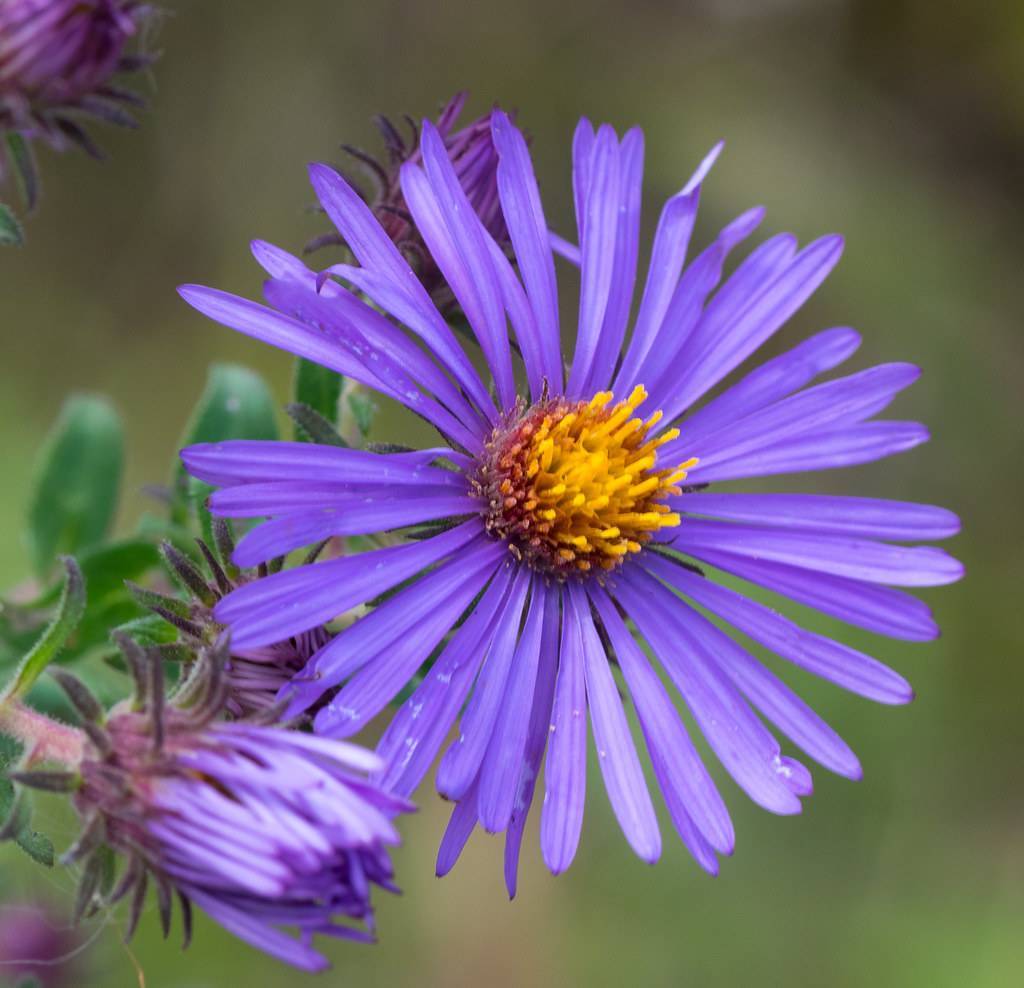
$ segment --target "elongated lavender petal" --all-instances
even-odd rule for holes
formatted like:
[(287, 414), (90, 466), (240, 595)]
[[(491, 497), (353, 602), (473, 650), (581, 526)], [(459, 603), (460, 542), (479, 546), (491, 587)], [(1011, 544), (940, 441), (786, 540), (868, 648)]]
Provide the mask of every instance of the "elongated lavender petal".
[(582, 826), (586, 778), (586, 700), (582, 635), (578, 615), (567, 597), (563, 597), (564, 610), (559, 651), (559, 661), (550, 727), (550, 737), (545, 776), (545, 795), (541, 819), (541, 847), (545, 864), (556, 875), (568, 868), (576, 853)]
[[(498, 708), (495, 724), (480, 771), (479, 819), (485, 830), (494, 833), (505, 830), (511, 821), (522, 773), (543, 637), (545, 614), (548, 609), (547, 598), (552, 591), (536, 579), (533, 584), (530, 605), (509, 673), (504, 695)], [(464, 730), (469, 726), (464, 718)]]
[(591, 617), (586, 595), (580, 585), (570, 585), (569, 594), (581, 625), (587, 699), (599, 764), (612, 807), (629, 844), (642, 860), (653, 864), (661, 855), (661, 838), (651, 799), (618, 692), (608, 664), (608, 659)]
[(606, 591), (598, 587), (589, 591), (619, 661), (639, 717), (660, 785), (668, 800), (686, 808), (687, 820), (692, 819), (706, 840), (720, 853), (731, 854), (735, 841), (734, 829), (725, 804), (691, 740), (672, 701), (657, 674), (627, 628)]
[(962, 565), (938, 548), (896, 546), (859, 538), (793, 531), (782, 531), (758, 526), (693, 519), (682, 527), (673, 544), (683, 551), (710, 549), (719, 552), (789, 565), (857, 580), (903, 586), (934, 586), (953, 582), (963, 575)]
[(723, 148), (721, 141), (709, 152), (682, 191), (668, 200), (663, 208), (654, 237), (646, 282), (630, 343), (614, 384), (615, 393), (628, 393), (637, 382), (636, 372), (646, 356), (661, 325), (685, 263), (687, 249), (697, 213), (700, 186)]
[(482, 531), (479, 522), (471, 521), (425, 541), (286, 570), (238, 587), (217, 604), (214, 615), (217, 620), (232, 627), (232, 645), (238, 648), (251, 648), (272, 643), (317, 626), (395, 586), (468, 543)]
[(541, 200), (525, 140), (503, 111), (495, 110), (491, 116), (492, 131), (499, 158), (497, 176), (502, 209), (516, 255), (520, 272), (536, 321), (541, 372), (556, 393), (562, 389), (562, 363), (557, 291), (554, 264)]
[(676, 498), (672, 506), (687, 513), (787, 529), (807, 530), (823, 534), (860, 536), (875, 539), (908, 541), (940, 539), (955, 535), (960, 529), (959, 519), (954, 513), (936, 506), (880, 499), (821, 495), (720, 493), (708, 492)]
[(437, 775), (437, 790), (447, 799), (461, 799), (478, 774), (494, 730), (512, 666), (518, 653), (516, 642), (522, 615), (531, 583), (531, 574), (527, 568), (521, 567), (514, 580), (502, 625), (497, 631), (494, 643), (483, 663), (472, 695), (461, 720), (458, 737), (442, 758)]

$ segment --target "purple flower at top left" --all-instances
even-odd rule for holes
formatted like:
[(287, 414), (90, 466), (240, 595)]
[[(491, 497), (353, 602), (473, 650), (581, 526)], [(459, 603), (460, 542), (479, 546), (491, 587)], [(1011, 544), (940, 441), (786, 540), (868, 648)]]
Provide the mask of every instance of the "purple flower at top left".
[(127, 47), (140, 33), (151, 6), (131, 0), (0, 0), (0, 131), (4, 136), (8, 161), (0, 154), (0, 180), (6, 177), (7, 166), (20, 173), (29, 209), (35, 202), (35, 187), (29, 145), (40, 140), (57, 151), (76, 146), (98, 158), (101, 153), (84, 126), (90, 118), (124, 126), (136, 126), (130, 109), (145, 105), (139, 96), (112, 81), (118, 73), (132, 71), (149, 63), (147, 56), (128, 53)]

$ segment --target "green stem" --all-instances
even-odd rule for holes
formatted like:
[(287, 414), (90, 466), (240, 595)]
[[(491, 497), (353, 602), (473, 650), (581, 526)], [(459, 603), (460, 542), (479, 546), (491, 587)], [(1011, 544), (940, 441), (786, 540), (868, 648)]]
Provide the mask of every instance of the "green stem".
[(25, 765), (41, 762), (57, 762), (70, 768), (77, 768), (82, 759), (85, 738), (83, 733), (76, 728), (59, 722), (39, 712), (16, 700), (8, 699), (0, 703), (0, 731), (13, 737), (23, 744), (25, 751)]

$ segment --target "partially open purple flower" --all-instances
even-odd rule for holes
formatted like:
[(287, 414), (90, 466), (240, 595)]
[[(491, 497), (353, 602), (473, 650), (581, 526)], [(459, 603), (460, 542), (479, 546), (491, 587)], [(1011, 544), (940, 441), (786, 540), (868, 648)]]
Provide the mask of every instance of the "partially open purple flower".
[(110, 81), (118, 71), (136, 68), (146, 60), (125, 54), (126, 43), (138, 32), (147, 6), (134, 0), (4, 0), (0, 5), (0, 132), (16, 132), (27, 140), (41, 139), (58, 150), (76, 144), (95, 156), (99, 152), (79, 122), (85, 116), (132, 127), (135, 121), (125, 107), (143, 103), (137, 96), (116, 86)]
[[(360, 163), (373, 186), (367, 201), (381, 226), (409, 260), (437, 305), (443, 310), (456, 301), (438, 265), (427, 247), (405, 199), (401, 179), (401, 169), (407, 163), (422, 165), (421, 131), (407, 118), (411, 133), (406, 138), (386, 117), (374, 119), (386, 143), (387, 161), (380, 162), (360, 149), (345, 144), (343, 148)], [(497, 179), (498, 158), (491, 133), (490, 114), (479, 117), (460, 129), (455, 129), (455, 123), (468, 98), (468, 92), (459, 92), (441, 108), (435, 126), (455, 175), (470, 205), (487, 231), (499, 245), (508, 245), (509, 237), (498, 196)], [(339, 233), (333, 231), (307, 244), (307, 252), (332, 244), (345, 245), (347, 240)]]
[[(179, 897), (188, 940), (193, 903), (234, 934), (279, 959), (305, 970), (323, 970), (328, 962), (311, 944), (317, 934), (361, 940), (373, 939), (372, 888), (376, 885), (395, 892), (388, 848), (400, 841), (392, 818), (412, 807), (403, 800), (383, 793), (367, 781), (367, 774), (381, 768), (379, 756), (358, 747), (287, 729), (210, 719), (221, 704), (220, 659), (217, 665), (198, 671), (204, 690), (188, 693), (189, 707), (163, 706), (158, 660), (151, 662), (146, 700), (85, 725), (89, 736), (73, 798), (84, 823), (83, 835), (64, 860), (86, 859), (78, 909), (84, 912), (103, 894), (99, 885), (104, 849), (110, 848), (129, 859), (121, 880), (107, 900), (113, 902), (133, 892), (130, 934), (138, 919), (149, 878), (155, 881), (165, 935), (170, 925), (172, 891)], [(89, 704), (72, 685), (80, 710), (89, 713)], [(129, 646), (125, 654), (137, 671), (142, 663)]]

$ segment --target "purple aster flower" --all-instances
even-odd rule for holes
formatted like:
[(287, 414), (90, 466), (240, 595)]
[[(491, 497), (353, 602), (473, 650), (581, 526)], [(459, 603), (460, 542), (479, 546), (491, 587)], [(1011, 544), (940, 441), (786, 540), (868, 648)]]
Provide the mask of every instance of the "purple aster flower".
[[(955, 534), (959, 520), (943, 508), (866, 498), (719, 491), (731, 481), (855, 465), (906, 451), (928, 439), (922, 425), (876, 418), (920, 371), (896, 362), (813, 384), (852, 355), (860, 338), (851, 328), (827, 329), (754, 369), (742, 366), (806, 301), (838, 261), (843, 241), (828, 235), (800, 249), (790, 233), (770, 237), (722, 278), (726, 258), (757, 228), (763, 210), (743, 212), (686, 265), (701, 185), (720, 150), (717, 146), (662, 211), (634, 319), (643, 145), (641, 133), (579, 123), (572, 148), (578, 247), (549, 234), (525, 139), (498, 110), (492, 118), (501, 206), (515, 252), (516, 270), (469, 205), (439, 133), (423, 124), (422, 161), (403, 165), (400, 184), (411, 214), (475, 333), (494, 388), (485, 383), (401, 254), (360, 197), (330, 167), (311, 166), (313, 188), (358, 260), (318, 276), (293, 257), (260, 241), (253, 250), (267, 273), (266, 306), (201, 286), (181, 289), (186, 301), (217, 321), (342, 373), (392, 398), (433, 425), (445, 441), (435, 448), (390, 454), (295, 443), (231, 442), (190, 447), (181, 455), (192, 474), (218, 487), (209, 504), (216, 515), (262, 519), (238, 544), (235, 560), (247, 566), (319, 539), (419, 526), (415, 541), (274, 574), (230, 593), (215, 609), (239, 647), (255, 648), (314, 627), (389, 591), (391, 595), (320, 650), (288, 691), (293, 711), (331, 697), (314, 718), (321, 736), (351, 736), (383, 711), (419, 670), (425, 674), (382, 735), (380, 784), (410, 794), (435, 762), (456, 719), (459, 732), (440, 760), (436, 787), (457, 804), (438, 856), (438, 873), (449, 871), (474, 826), (506, 834), (506, 882), (514, 894), (520, 843), (542, 764), (545, 770), (540, 837), (544, 862), (557, 874), (574, 859), (583, 821), (588, 732), (614, 813), (633, 849), (647, 862), (659, 858), (662, 838), (620, 695), (631, 697), (658, 784), (678, 834), (702, 867), (713, 873), (735, 842), (730, 816), (677, 711), (679, 697), (731, 777), (756, 803), (777, 814), (796, 814), (811, 788), (810, 772), (782, 748), (771, 724), (820, 765), (852, 779), (862, 771), (848, 745), (747, 648), (752, 641), (803, 669), (881, 703), (905, 703), (913, 695), (905, 679), (870, 656), (795, 623), (745, 591), (751, 584), (884, 636), (927, 641), (939, 633), (927, 606), (900, 588), (951, 583), (962, 576), (961, 565), (937, 547), (905, 545)], [(565, 370), (553, 247), (579, 267), (580, 293), (575, 349)]]
[[(154, 880), (165, 936), (170, 926), (172, 892), (179, 898), (188, 943), (193, 903), (238, 937), (281, 960), (307, 971), (329, 966), (311, 942), (317, 934), (361, 940), (373, 938), (372, 886), (395, 891), (387, 848), (399, 841), (392, 819), (411, 805), (367, 782), (367, 773), (381, 770), (381, 758), (349, 743), (255, 723), (212, 721), (223, 702), (223, 646), (204, 653), (205, 668), (197, 671), (198, 691), (186, 683), (173, 706), (164, 704), (160, 659), (152, 653), (148, 665), (137, 647), (122, 639), (123, 650), (140, 686), (138, 699), (104, 717), (96, 701), (66, 672), (55, 673), (83, 717), (88, 740), (76, 773), (15, 773), (16, 781), (45, 788), (70, 790), (84, 825), (81, 837), (64, 857), (65, 863), (85, 859), (75, 916), (133, 893), (129, 937), (140, 915), (149, 878)], [(105, 899), (100, 882), (107, 862), (106, 847), (121, 853), (128, 861), (117, 887)]]
[[(388, 118), (380, 116), (374, 119), (383, 138), (387, 155), (386, 162), (379, 162), (366, 152), (349, 145), (342, 146), (362, 167), (373, 188), (372, 194), (366, 197), (377, 220), (413, 266), (437, 306), (444, 312), (456, 301), (429, 249), (405, 200), (401, 179), (401, 169), (406, 163), (423, 164), (419, 130), (411, 119), (407, 118), (411, 131), (407, 140)], [(489, 114), (456, 131), (455, 124), (469, 95), (464, 90), (451, 98), (441, 109), (435, 125), (460, 186), (472, 208), (490, 235), (500, 245), (507, 245), (509, 238), (499, 200), (497, 184), (497, 154), (492, 137)], [(331, 232), (313, 240), (305, 247), (308, 253), (329, 245), (346, 245), (346, 238), (339, 232)]]
[(143, 57), (125, 55), (126, 44), (138, 31), (148, 6), (133, 0), (5, 0), (0, 5), (0, 132), (12, 131), (29, 140), (40, 138), (59, 151), (73, 143), (96, 155), (98, 150), (75, 118), (85, 115), (128, 126), (135, 124), (125, 107), (142, 105), (138, 96), (115, 86), (111, 81), (116, 72), (137, 68), (148, 61)]

